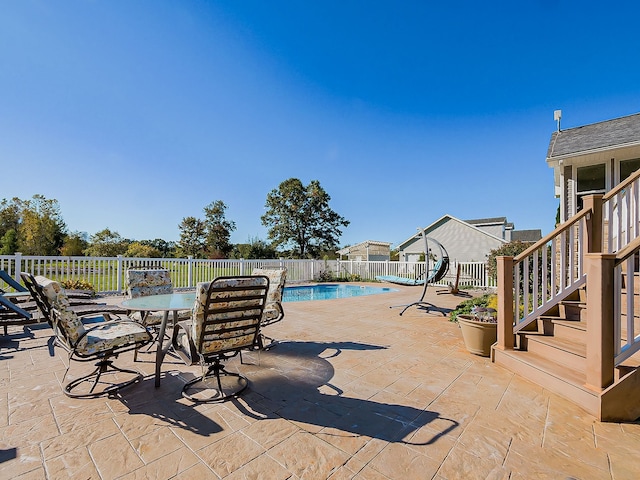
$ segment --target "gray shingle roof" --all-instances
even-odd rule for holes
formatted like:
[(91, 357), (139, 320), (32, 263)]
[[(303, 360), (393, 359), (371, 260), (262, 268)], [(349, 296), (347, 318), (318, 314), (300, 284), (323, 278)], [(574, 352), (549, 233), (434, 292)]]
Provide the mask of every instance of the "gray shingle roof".
[(511, 236), (511, 240), (514, 241), (530, 242), (534, 243), (542, 238), (542, 233), (540, 229), (533, 229), (531, 230), (516, 230), (512, 231)]
[(492, 224), (502, 224), (506, 222), (506, 217), (495, 217), (491, 218), (479, 219), (467, 220), (463, 220), (467, 223), (471, 225)]
[(547, 154), (548, 159), (564, 155), (573, 154), (599, 149), (640, 142), (640, 113), (619, 118), (554, 132), (552, 135)]

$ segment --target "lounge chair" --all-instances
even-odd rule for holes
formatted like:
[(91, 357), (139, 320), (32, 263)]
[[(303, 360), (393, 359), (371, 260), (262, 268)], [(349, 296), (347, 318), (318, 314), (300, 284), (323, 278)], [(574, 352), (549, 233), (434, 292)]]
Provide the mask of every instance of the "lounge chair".
[(10, 288), (17, 292), (27, 292), (26, 288), (18, 282), (5, 271), (0, 269), (0, 280), (4, 281)]
[(0, 324), (3, 328), (5, 336), (8, 332), (7, 327), (11, 325), (24, 325), (36, 323), (38, 320), (33, 319), (30, 313), (23, 309), (18, 305), (15, 304), (7, 298), (0, 294)]
[[(424, 301), (425, 296), (429, 285), (438, 282), (444, 278), (449, 269), (449, 257), (443, 245), (435, 239), (427, 237), (423, 229), (418, 229), (421, 233), (423, 240), (427, 265), (429, 264), (431, 255), (434, 253), (429, 247), (430, 243), (438, 249), (437, 260), (434, 265), (429, 271), (429, 275), (423, 280), (415, 280), (415, 283), (404, 283), (407, 285), (417, 285), (421, 284), (423, 288), (422, 294), (419, 300), (407, 305), (402, 305), (392, 306), (389, 308), (395, 308), (404, 307), (400, 314), (401, 315), (409, 308), (413, 306), (418, 306), (427, 310), (433, 309), (437, 309), (434, 305), (428, 302)], [(375, 279), (390, 281), (383, 276), (380, 276)], [(392, 283), (399, 283), (398, 280)], [(401, 277), (393, 277), (394, 279)]]

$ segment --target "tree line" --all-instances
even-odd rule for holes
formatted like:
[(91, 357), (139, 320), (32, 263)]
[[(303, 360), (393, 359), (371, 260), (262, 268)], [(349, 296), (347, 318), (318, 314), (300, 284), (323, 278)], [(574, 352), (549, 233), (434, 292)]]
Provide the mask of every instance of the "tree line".
[(58, 201), (36, 194), (30, 199), (13, 198), (0, 200), (0, 255), (8, 255), (20, 252), (25, 255), (104, 256), (122, 256), (152, 258), (192, 257), (197, 258), (318, 258), (325, 256), (332, 258), (335, 254), (342, 231), (350, 222), (329, 207), (330, 196), (315, 179), (305, 186), (298, 178), (290, 178), (268, 193), (265, 204), (266, 211), (260, 218), (261, 222), (268, 230), (268, 239), (250, 238), (247, 243), (233, 244), (230, 240), (232, 232), (236, 230), (235, 222), (226, 218), (227, 205), (221, 200), (215, 200), (203, 208), (204, 217), (185, 216), (178, 226), (179, 240), (175, 242), (157, 238), (152, 240), (135, 240), (123, 238), (117, 231), (106, 228), (91, 235), (80, 231), (69, 232), (62, 215)]

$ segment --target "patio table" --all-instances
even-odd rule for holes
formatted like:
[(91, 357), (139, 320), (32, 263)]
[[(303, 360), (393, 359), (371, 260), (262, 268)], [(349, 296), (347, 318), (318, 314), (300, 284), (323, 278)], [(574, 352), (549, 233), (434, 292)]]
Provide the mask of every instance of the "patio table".
[(169, 313), (173, 311), (173, 324), (174, 328), (178, 319), (178, 312), (192, 309), (195, 299), (195, 292), (188, 293), (178, 293), (155, 295), (144, 296), (128, 299), (121, 302), (120, 306), (131, 311), (162, 311), (163, 315), (158, 336), (156, 354), (155, 377), (155, 387), (160, 387), (160, 377), (161, 365), (166, 354), (171, 347), (170, 340), (166, 346), (164, 343), (165, 333), (168, 321)]

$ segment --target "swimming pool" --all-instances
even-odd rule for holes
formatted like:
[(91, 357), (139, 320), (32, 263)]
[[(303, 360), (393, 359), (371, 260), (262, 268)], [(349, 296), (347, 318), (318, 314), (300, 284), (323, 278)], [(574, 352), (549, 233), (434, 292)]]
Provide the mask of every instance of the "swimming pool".
[(398, 290), (387, 287), (377, 287), (342, 284), (318, 284), (320, 285), (296, 286), (285, 287), (283, 293), (283, 302), (289, 302), (332, 299), (343, 298), (392, 292)]

